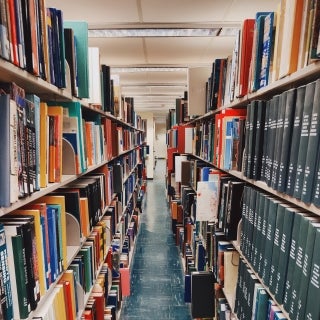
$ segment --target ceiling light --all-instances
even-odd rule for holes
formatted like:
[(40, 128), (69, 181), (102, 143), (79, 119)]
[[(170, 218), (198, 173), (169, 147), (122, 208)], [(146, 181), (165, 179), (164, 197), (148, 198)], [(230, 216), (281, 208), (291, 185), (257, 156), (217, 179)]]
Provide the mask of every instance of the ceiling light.
[(89, 30), (88, 36), (94, 38), (110, 38), (115, 37), (119, 38), (128, 37), (213, 37), (218, 35), (221, 29), (222, 28), (136, 28), (124, 29), (118, 28), (120, 29), (93, 29)]

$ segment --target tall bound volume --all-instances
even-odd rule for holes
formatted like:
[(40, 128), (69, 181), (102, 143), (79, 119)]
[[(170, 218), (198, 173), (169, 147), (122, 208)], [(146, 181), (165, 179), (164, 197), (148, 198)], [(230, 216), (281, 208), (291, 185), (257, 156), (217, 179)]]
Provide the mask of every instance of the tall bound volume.
[(212, 272), (203, 271), (201, 272), (192, 272), (191, 277), (191, 310), (193, 318), (210, 318), (214, 317), (214, 277)]

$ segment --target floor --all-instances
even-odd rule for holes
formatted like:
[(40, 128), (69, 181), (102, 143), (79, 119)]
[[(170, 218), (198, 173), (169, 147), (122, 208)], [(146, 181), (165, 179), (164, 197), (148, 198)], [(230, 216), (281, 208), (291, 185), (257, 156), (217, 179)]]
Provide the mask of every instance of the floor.
[(145, 320), (149, 319), (156, 320), (191, 320), (190, 304), (184, 303), (184, 280), (183, 271), (178, 249), (175, 245), (171, 230), (171, 222), (165, 194), (165, 160), (161, 159), (157, 161), (154, 174), (154, 179), (147, 182), (147, 191), (144, 198), (143, 211), (141, 216), (139, 233), (135, 245), (135, 251), (132, 262), (131, 283), (131, 294), (123, 302), (120, 316), (120, 320)]

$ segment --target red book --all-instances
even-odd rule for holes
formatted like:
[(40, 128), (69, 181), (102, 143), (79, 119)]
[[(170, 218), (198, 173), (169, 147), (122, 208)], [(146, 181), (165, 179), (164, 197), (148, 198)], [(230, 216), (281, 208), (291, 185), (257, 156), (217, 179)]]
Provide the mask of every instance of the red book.
[(241, 49), (240, 53), (239, 70), (239, 96), (241, 97), (247, 94), (248, 92), (249, 72), (252, 54), (253, 39), (254, 31), (255, 19), (245, 19), (242, 26), (241, 37), (241, 43), (240, 47)]
[(177, 148), (168, 148), (167, 151), (167, 170), (169, 171), (173, 171), (174, 169), (174, 153), (177, 153)]
[(92, 292), (91, 294), (91, 298), (93, 298), (95, 300), (96, 320), (104, 320), (104, 314), (105, 300), (104, 293), (102, 292)]
[(14, 64), (18, 66), (19, 66), (18, 46), (17, 39), (16, 23), (15, 6), (15, 1), (13, 0), (8, 0), (9, 14), (10, 19), (9, 17), (10, 22), (9, 26), (11, 38), (10, 40), (11, 44), (11, 49), (10, 47), (11, 53), (11, 59)]

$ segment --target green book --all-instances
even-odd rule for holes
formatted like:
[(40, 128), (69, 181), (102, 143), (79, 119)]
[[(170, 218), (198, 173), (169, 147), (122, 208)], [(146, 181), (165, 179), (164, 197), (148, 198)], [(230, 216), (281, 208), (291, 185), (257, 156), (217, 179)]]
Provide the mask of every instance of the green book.
[(274, 235), (271, 262), (270, 271), (268, 283), (266, 283), (269, 287), (269, 289), (274, 295), (275, 291), (275, 287), (277, 280), (277, 278), (276, 278), (278, 266), (280, 254), (280, 247), (283, 230), (283, 227), (285, 212), (286, 205), (282, 204), (279, 204), (277, 210), (277, 215)]
[[(281, 304), (283, 303), (284, 290), (285, 280), (287, 275), (287, 271), (289, 256), (290, 247), (294, 220), (297, 215), (300, 215), (295, 208), (286, 207), (285, 210), (284, 217), (282, 235), (281, 237), (280, 248), (278, 266), (276, 276), (277, 282), (276, 280), (274, 292), (276, 300)], [(299, 225), (296, 222), (296, 229)], [(296, 218), (299, 219), (301, 218)]]
[(314, 247), (311, 264), (310, 276), (308, 279), (308, 290), (305, 308), (305, 315), (303, 319), (316, 320), (320, 318), (320, 303), (319, 305), (320, 287), (319, 285), (320, 281), (320, 274), (319, 270), (320, 262), (320, 229), (317, 229), (315, 238)]
[(85, 281), (84, 286), (85, 292), (89, 292), (91, 288), (92, 284), (93, 275), (92, 270), (92, 256), (91, 247), (87, 246), (83, 246), (79, 251), (79, 255), (82, 255), (84, 258), (84, 269)]
[(63, 28), (69, 28), (73, 29), (75, 39), (76, 57), (77, 64), (76, 69), (76, 74), (78, 89), (78, 98), (89, 98), (89, 82), (88, 59), (88, 26), (87, 22), (83, 21), (63, 21)]
[(307, 84), (305, 94), (301, 130), (297, 162), (296, 173), (294, 191), (293, 196), (299, 199), (301, 198), (303, 182), (304, 177), (305, 173), (307, 153), (308, 151), (309, 136), (311, 124), (311, 120), (313, 116), (314, 95), (315, 95), (316, 82), (312, 82)]
[(280, 202), (280, 201), (275, 199), (271, 199), (269, 206), (269, 210), (267, 222), (267, 227), (265, 241), (265, 246), (263, 256), (263, 261), (262, 276), (261, 276), (263, 280), (265, 285), (268, 285), (269, 281), (270, 272), (273, 246), (275, 231), (277, 215), (278, 206)]
[[(320, 139), (320, 81), (319, 78), (316, 82), (313, 103), (312, 115), (311, 119), (309, 136), (306, 156), (305, 165), (305, 169), (303, 179), (301, 194), (301, 200), (307, 203), (310, 203), (312, 199), (312, 191), (314, 183), (314, 179), (316, 172), (316, 165), (317, 159), (319, 152), (318, 148)], [(315, 152), (316, 149), (318, 152)]]
[(288, 166), (285, 193), (292, 196), (294, 191), (295, 178), (297, 165), (297, 159), (299, 151), (300, 136), (301, 132), (302, 117), (303, 113), (304, 101), (306, 89), (306, 85), (297, 88), (296, 102), (295, 107), (295, 111), (292, 131), (291, 138), (292, 143), (291, 145)]
[[(13, 255), (14, 263), (14, 268), (16, 285), (19, 310), (20, 319), (27, 319), (30, 312), (30, 307), (27, 289), (26, 285), (27, 281), (26, 274), (24, 268), (25, 263), (24, 250), (23, 238), (19, 235), (15, 236), (11, 236), (11, 243)], [(15, 313), (14, 315), (16, 318), (17, 316)], [(15, 294), (15, 292), (12, 293)]]
[[(303, 260), (303, 256), (305, 248), (309, 222), (313, 221), (317, 218), (306, 215), (302, 215), (299, 228), (299, 232), (292, 235), (291, 247), (287, 275), (285, 296), (284, 299), (284, 307), (287, 312), (292, 315), (296, 308), (298, 287), (300, 283), (300, 273), (302, 269)], [(295, 247), (295, 255), (291, 251)]]
[(295, 315), (295, 319), (301, 320), (305, 320), (305, 308), (308, 289), (308, 281), (310, 277), (311, 264), (312, 256), (314, 252), (314, 247), (317, 229), (320, 229), (320, 222), (309, 223), (309, 224), (306, 242), (303, 258), (303, 262), (301, 270), (299, 272), (300, 278), (300, 282), (298, 285), (299, 291), (297, 288), (297, 301), (295, 310), (293, 310), (293, 315)]
[(264, 288), (259, 288), (257, 292), (256, 307), (255, 318), (253, 319), (258, 320), (265, 320), (266, 318), (268, 307), (269, 294), (267, 292)]

